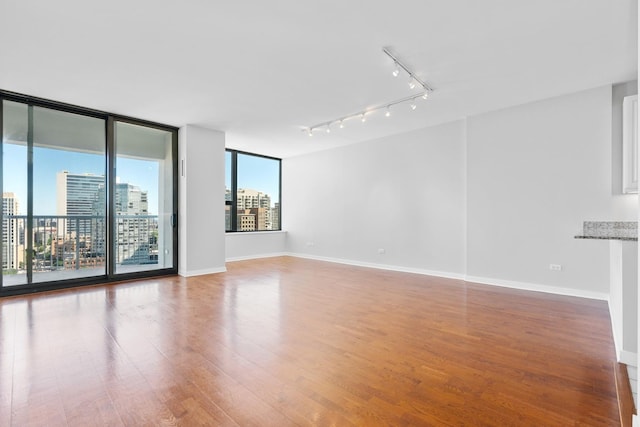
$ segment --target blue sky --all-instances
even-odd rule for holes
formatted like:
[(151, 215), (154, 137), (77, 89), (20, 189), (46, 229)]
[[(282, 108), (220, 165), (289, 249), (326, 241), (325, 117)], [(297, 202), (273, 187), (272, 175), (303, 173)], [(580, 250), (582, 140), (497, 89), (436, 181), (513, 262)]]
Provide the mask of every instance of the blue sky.
[[(252, 189), (266, 193), (271, 197), (271, 202), (272, 206), (279, 201), (279, 161), (271, 159), (238, 153), (238, 188)], [(225, 173), (226, 181), (226, 187), (230, 189), (231, 174), (229, 164), (231, 156), (228, 151), (226, 154), (227, 165)]]
[[(34, 152), (34, 215), (52, 215), (56, 213), (56, 174), (64, 170), (77, 174), (90, 173), (104, 176), (105, 166), (105, 157), (100, 155), (35, 147)], [(279, 172), (278, 161), (255, 156), (238, 154), (238, 187), (262, 191), (270, 196), (272, 205), (279, 201)], [(158, 163), (153, 161), (119, 158), (116, 165), (118, 182), (133, 184), (148, 192), (150, 214), (158, 214)], [(26, 215), (27, 189), (27, 150), (25, 145), (3, 144), (4, 155), (3, 168), (3, 192), (13, 192), (18, 197), (20, 214)], [(228, 167), (226, 171), (226, 182), (229, 187), (230, 171)]]
[[(98, 175), (104, 175), (105, 167), (105, 157), (99, 155), (60, 150), (56, 150), (36, 147), (34, 151), (34, 215), (51, 215), (56, 213), (56, 173), (65, 170), (77, 174), (90, 173)], [(11, 144), (3, 144), (3, 192), (14, 192), (19, 200), (20, 215), (26, 214), (27, 190), (27, 151), (26, 146)], [(154, 215), (158, 213), (158, 196), (157, 192), (158, 178), (158, 162), (122, 158), (118, 158), (116, 164), (118, 182), (136, 185), (148, 192), (149, 206), (149, 213)]]

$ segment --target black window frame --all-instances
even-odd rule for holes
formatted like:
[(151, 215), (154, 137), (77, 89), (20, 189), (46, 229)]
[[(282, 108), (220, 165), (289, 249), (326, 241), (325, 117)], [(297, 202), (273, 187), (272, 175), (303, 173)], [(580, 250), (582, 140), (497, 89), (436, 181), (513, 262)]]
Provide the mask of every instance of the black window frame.
[[(0, 134), (4, 135), (3, 110), (3, 101), (22, 103), (28, 106), (45, 108), (84, 116), (98, 118), (105, 121), (106, 153), (106, 178), (109, 186), (115, 185), (115, 123), (122, 122), (166, 131), (172, 134), (172, 155), (173, 215), (172, 219), (173, 229), (173, 266), (169, 268), (123, 273), (115, 273), (112, 256), (109, 256), (106, 274), (82, 278), (75, 278), (33, 283), (4, 287), (0, 276), (0, 297), (76, 287), (110, 283), (136, 279), (173, 275), (178, 274), (178, 251), (179, 247), (178, 224), (178, 128), (174, 126), (112, 113), (75, 105), (37, 97), (0, 89)], [(107, 211), (108, 230), (107, 239), (109, 251), (111, 251), (113, 227), (113, 200), (108, 200)], [(2, 178), (0, 173), (0, 188), (2, 188)], [(0, 166), (3, 159), (0, 153)], [(0, 249), (3, 242), (0, 238)], [(32, 193), (27, 196), (32, 198)]]
[[(227, 230), (225, 221), (225, 233), (265, 232), (282, 231), (282, 159), (280, 158), (234, 149), (226, 148), (224, 153), (231, 153), (231, 200), (225, 200), (225, 207), (230, 205), (230, 217), (231, 229)], [(279, 228), (270, 230), (256, 230), (246, 231), (238, 230), (238, 223), (237, 192), (238, 188), (237, 184), (238, 164), (237, 158), (238, 154), (278, 161), (278, 222)], [(226, 158), (225, 160), (225, 168), (226, 166)]]

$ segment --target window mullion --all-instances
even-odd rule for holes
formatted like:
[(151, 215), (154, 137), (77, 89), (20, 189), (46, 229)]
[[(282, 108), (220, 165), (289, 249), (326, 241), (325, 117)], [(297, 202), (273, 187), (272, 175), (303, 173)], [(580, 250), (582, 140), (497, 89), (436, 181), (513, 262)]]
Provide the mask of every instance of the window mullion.
[(115, 226), (115, 178), (116, 174), (115, 167), (115, 121), (113, 116), (108, 116), (106, 126), (106, 195), (106, 231), (105, 258), (107, 262), (107, 269), (106, 273), (109, 278), (113, 277), (115, 269)]
[(27, 278), (27, 283), (29, 284), (33, 283), (33, 197), (33, 144), (34, 140), (33, 105), (29, 104), (28, 107), (28, 121), (27, 144), (27, 210), (26, 233), (26, 256)]
[(231, 194), (232, 198), (231, 213), (231, 231), (238, 231), (237, 216), (238, 211), (237, 202), (237, 152), (232, 150), (232, 162), (231, 166), (232, 170), (231, 175)]

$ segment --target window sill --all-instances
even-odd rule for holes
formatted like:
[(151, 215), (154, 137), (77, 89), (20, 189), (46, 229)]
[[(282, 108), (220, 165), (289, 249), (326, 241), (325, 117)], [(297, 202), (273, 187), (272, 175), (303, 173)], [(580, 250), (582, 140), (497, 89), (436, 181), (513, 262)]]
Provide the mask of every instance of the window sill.
[(226, 231), (226, 235), (228, 236), (237, 235), (251, 235), (272, 234), (284, 234), (288, 232), (285, 230), (265, 230), (263, 231)]

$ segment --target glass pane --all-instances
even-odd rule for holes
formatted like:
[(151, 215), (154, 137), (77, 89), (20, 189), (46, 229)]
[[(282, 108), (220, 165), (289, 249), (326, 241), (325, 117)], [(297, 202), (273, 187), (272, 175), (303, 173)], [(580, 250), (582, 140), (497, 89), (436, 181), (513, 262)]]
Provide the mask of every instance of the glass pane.
[(237, 204), (237, 231), (247, 231), (280, 230), (280, 194), (279, 190), (280, 184), (280, 160), (238, 153), (237, 158), (237, 176), (238, 186), (236, 198)]
[(33, 112), (33, 251), (33, 282), (50, 281), (102, 275), (106, 274), (105, 242), (106, 208), (105, 176), (106, 164), (105, 120), (43, 108), (34, 107)]
[[(29, 168), (28, 145), (29, 108), (26, 104), (4, 101), (3, 106), (3, 245), (3, 286), (107, 275), (104, 254), (105, 229), (104, 188), (105, 166), (105, 120), (99, 119), (33, 106), (32, 125), (33, 152), (32, 163), (33, 185), (33, 217), (28, 221), (28, 173)], [(33, 275), (29, 281), (29, 270)]]
[(173, 179), (172, 132), (126, 123), (117, 122), (115, 131), (116, 139), (116, 172), (114, 253), (116, 274), (157, 269), (173, 268), (174, 249), (173, 240)]
[(27, 283), (26, 270), (26, 244), (25, 240), (26, 224), (27, 189), (27, 147), (28, 113), (27, 105), (3, 100), (2, 170), (3, 194), (2, 207), (2, 262), (3, 286), (23, 285)]

